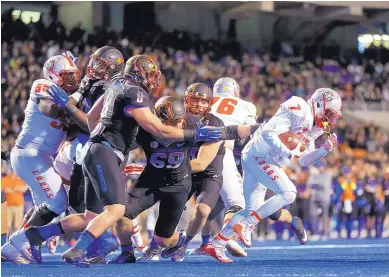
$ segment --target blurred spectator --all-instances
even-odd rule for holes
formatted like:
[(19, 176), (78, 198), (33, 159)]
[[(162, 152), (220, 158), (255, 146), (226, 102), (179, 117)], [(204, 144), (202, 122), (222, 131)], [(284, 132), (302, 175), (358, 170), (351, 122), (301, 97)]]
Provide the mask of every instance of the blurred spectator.
[(332, 178), (331, 174), (326, 170), (326, 166), (324, 162), (321, 161), (317, 163), (311, 168), (310, 175), (306, 184), (311, 188), (310, 209), (311, 229), (313, 234), (318, 235), (325, 237), (329, 237), (330, 225), (330, 219), (329, 215), (330, 205)]
[(2, 175), (2, 190), (6, 194), (8, 217), (8, 224), (9, 232), (11, 235), (14, 231), (18, 230), (22, 222), (24, 214), (24, 193), (27, 191), (28, 187), (12, 170), (6, 176)]

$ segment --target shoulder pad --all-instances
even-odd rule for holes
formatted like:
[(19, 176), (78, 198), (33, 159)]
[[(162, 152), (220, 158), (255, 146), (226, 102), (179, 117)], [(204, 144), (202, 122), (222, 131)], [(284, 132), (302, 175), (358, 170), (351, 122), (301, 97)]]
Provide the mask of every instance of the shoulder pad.
[(258, 116), (257, 115), (257, 108), (253, 103), (246, 101), (244, 103), (248, 110), (250, 115), (252, 115), (254, 117)]
[(31, 98), (34, 99), (39, 99), (50, 98), (50, 97), (46, 92), (46, 91), (49, 87), (55, 85), (55, 86), (57, 85), (48, 80), (44, 79), (39, 79), (35, 81), (34, 81), (31, 87), (30, 94)]

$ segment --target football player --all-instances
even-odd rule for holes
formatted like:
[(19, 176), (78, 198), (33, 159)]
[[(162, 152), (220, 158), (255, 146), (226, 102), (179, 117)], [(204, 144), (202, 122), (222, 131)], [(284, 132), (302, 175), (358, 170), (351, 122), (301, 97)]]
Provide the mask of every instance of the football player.
[[(20, 133), (10, 155), (11, 164), (15, 173), (27, 183), (32, 195), (35, 208), (25, 226), (40, 226), (48, 223), (67, 209), (68, 205), (67, 194), (60, 176), (54, 169), (52, 158), (58, 151), (66, 137), (68, 120), (64, 113), (53, 101), (47, 91), (51, 89), (61, 89), (67, 95), (73, 93), (78, 89), (80, 81), (80, 73), (75, 63), (74, 57), (69, 53), (53, 56), (45, 62), (43, 69), (44, 79), (38, 79), (32, 84), (30, 97), (25, 112), (25, 119)], [(23, 228), (9, 237), (13, 248), (6, 244), (2, 250), (3, 256), (10, 260), (16, 256), (11, 254), (15, 249), (19, 250), (23, 257), (31, 262), (35, 262), (27, 246), (28, 245)]]
[[(268, 217), (285, 206), (290, 204), (296, 199), (296, 188), (281, 168), (285, 161), (298, 158), (301, 166), (306, 166), (317, 162), (331, 151), (336, 143), (336, 137), (334, 133), (329, 134), (328, 139), (322, 147), (315, 149), (314, 140), (325, 131), (329, 133), (341, 115), (342, 101), (337, 92), (328, 88), (317, 89), (308, 102), (298, 97), (293, 97), (282, 104), (276, 114), (258, 130), (242, 152), (242, 163), (244, 174), (243, 186), (246, 203), (246, 208), (237, 213), (215, 238), (204, 249), (205, 253), (221, 262), (233, 262), (225, 254), (224, 249), (229, 239), (235, 233), (245, 246), (251, 247), (251, 236), (255, 226), (264, 218)], [(300, 137), (300, 142), (292, 151), (280, 140), (279, 135), (288, 132), (296, 134)], [(273, 191), (274, 195), (264, 202), (264, 198), (267, 188)], [(302, 153), (301, 148), (302, 142), (307, 146), (307, 150)]]
[[(90, 141), (85, 148), (85, 155), (83, 167), (86, 177), (86, 209), (85, 216), (90, 222), (85, 230), (81, 235), (76, 244), (64, 253), (63, 257), (66, 262), (71, 263), (83, 262), (86, 251), (96, 238), (102, 234), (125, 214), (125, 189), (121, 167), (121, 164), (136, 138), (139, 126), (154, 135), (162, 138), (188, 142), (197, 140), (216, 141), (220, 135), (220, 130), (202, 127), (195, 130), (182, 129), (162, 124), (158, 117), (152, 113), (149, 107), (149, 96), (157, 94), (159, 87), (161, 74), (155, 62), (149, 57), (145, 55), (137, 55), (130, 58), (126, 63), (123, 75), (110, 83), (103, 98), (97, 101), (88, 114), (88, 128), (92, 132)], [(62, 93), (58, 89), (55, 93)], [(104, 211), (100, 212), (103, 205)]]
[[(162, 139), (140, 128), (137, 137), (137, 141), (146, 153), (147, 164), (140, 176), (130, 188), (128, 191), (125, 206), (125, 217), (118, 221), (116, 226), (122, 247), (122, 253), (108, 263), (124, 263), (135, 262), (135, 257), (131, 241), (128, 234), (131, 234), (134, 228), (128, 219), (133, 220), (142, 212), (154, 206), (156, 202), (160, 201), (159, 206), (159, 214), (157, 219), (153, 237), (148, 249), (142, 254), (141, 261), (146, 260), (151, 260), (160, 255), (162, 248), (177, 245), (179, 236), (175, 229), (180, 219), (189, 195), (192, 183), (191, 172), (189, 161), (189, 155), (193, 145), (192, 142), (177, 141)], [(198, 126), (197, 122), (187, 118), (183, 102), (172, 97), (166, 96), (159, 99), (154, 106), (156, 114), (163, 124), (183, 129), (185, 125), (189, 128), (194, 129)]]
[[(223, 120), (224, 126), (241, 125), (252, 125), (256, 124), (256, 117), (257, 111), (255, 106), (250, 102), (240, 99), (240, 88), (238, 84), (234, 79), (227, 77), (223, 77), (216, 82), (213, 88), (214, 97), (211, 112)], [(224, 225), (228, 223), (234, 214), (245, 207), (245, 200), (243, 194), (241, 160), (241, 152), (245, 145), (249, 140), (249, 138), (236, 140), (238, 142), (230, 141), (225, 141), (226, 152), (223, 162), (223, 185), (221, 190), (221, 194), (226, 209), (224, 219)], [(307, 238), (301, 221), (298, 217), (293, 218), (291, 214), (288, 210), (282, 209), (268, 217), (281, 222), (290, 223), (298, 237), (301, 244), (306, 244)], [(226, 247), (229, 253), (234, 256), (247, 256), (247, 254), (240, 245), (233, 240), (230, 240)], [(211, 228), (203, 228), (202, 233), (202, 243), (199, 248), (195, 250), (195, 254), (203, 254), (203, 249), (209, 238), (210, 234)], [(207, 224), (211, 225), (211, 220), (207, 220)]]
[[(223, 160), (225, 152), (224, 141), (200, 143), (192, 149), (192, 159), (190, 163), (193, 172), (192, 181), (193, 179), (192, 192), (196, 199), (195, 212), (186, 229), (186, 234), (182, 231), (181, 236), (183, 241), (182, 245), (177, 244), (175, 247), (163, 249), (161, 256), (165, 258), (171, 257), (175, 261), (183, 261), (186, 249), (189, 243), (193, 238), (204, 226), (212, 210), (215, 206), (218, 200), (223, 181)], [(213, 92), (207, 85), (200, 83), (194, 83), (188, 87), (185, 93), (185, 105), (188, 116), (197, 118), (209, 126), (220, 127), (224, 126), (222, 120), (210, 113), (213, 96)]]

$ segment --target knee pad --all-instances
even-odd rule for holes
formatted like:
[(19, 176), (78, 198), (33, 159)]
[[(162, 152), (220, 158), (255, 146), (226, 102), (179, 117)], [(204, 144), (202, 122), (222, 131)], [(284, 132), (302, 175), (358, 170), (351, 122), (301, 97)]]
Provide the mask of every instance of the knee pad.
[(296, 197), (296, 195), (297, 193), (293, 191), (285, 191), (279, 194), (281, 198), (285, 201), (285, 205), (284, 206), (291, 204), (295, 201)]
[(233, 213), (234, 214), (238, 212), (243, 209), (243, 208), (237, 205), (234, 205), (232, 206), (228, 209), (225, 211), (225, 215), (229, 213)]
[(270, 220), (271, 219), (275, 221), (276, 221), (280, 218), (281, 214), (281, 209), (269, 216)]

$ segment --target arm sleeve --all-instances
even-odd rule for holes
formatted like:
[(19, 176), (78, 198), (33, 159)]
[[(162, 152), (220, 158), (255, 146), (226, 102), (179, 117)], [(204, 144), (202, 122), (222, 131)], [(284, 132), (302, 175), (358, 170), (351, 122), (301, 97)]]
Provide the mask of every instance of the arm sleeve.
[(308, 166), (313, 164), (319, 161), (325, 156), (327, 155), (327, 152), (321, 147), (317, 149), (306, 154), (299, 159), (299, 162), (301, 166)]
[(292, 152), (283, 144), (279, 138), (279, 135), (289, 131), (291, 127), (291, 121), (289, 117), (287, 112), (283, 111), (281, 107), (275, 116), (268, 121), (263, 128), (261, 133), (264, 140), (273, 150), (283, 156), (288, 157)]
[(149, 107), (149, 97), (147, 93), (142, 89), (139, 87), (135, 86), (131, 86), (131, 87), (125, 89), (125, 96), (126, 102), (124, 106), (124, 110), (123, 110), (126, 115), (130, 117), (129, 112), (134, 109), (141, 108)]

